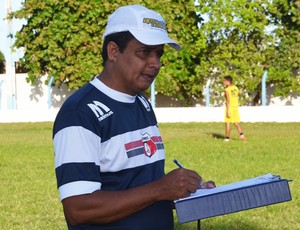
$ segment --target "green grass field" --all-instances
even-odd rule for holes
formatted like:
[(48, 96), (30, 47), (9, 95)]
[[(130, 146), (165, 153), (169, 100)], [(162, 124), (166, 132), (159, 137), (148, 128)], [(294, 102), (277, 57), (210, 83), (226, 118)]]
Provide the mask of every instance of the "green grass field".
[[(283, 178), (294, 179), (290, 184), (293, 201), (207, 219), (201, 220), (201, 229), (237, 229), (259, 230), (264, 229), (300, 229), (300, 203), (299, 199), (300, 191), (299, 179), (300, 171), (300, 123), (243, 123), (242, 126), (247, 138), (246, 142), (239, 141), (237, 131), (232, 129), (232, 140), (228, 143), (223, 142), (224, 124), (220, 123), (191, 123), (183, 124), (178, 123), (174, 124), (159, 124), (163, 136), (167, 156), (166, 163), (166, 172), (175, 168), (173, 159), (177, 159), (187, 168), (193, 169), (201, 174), (205, 180), (212, 179), (219, 185), (247, 179), (267, 173), (280, 174)], [(64, 218), (56, 187), (54, 169), (52, 139), (52, 123), (12, 123), (0, 125), (0, 229), (36, 229), (49, 230), (66, 229)], [(175, 218), (175, 229), (191, 230), (196, 228), (196, 222), (181, 224)]]

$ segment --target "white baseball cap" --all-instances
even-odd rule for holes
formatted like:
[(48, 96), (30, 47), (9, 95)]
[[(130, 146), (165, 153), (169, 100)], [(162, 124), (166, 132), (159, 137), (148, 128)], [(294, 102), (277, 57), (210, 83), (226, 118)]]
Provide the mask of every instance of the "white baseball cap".
[(158, 13), (145, 7), (138, 5), (129, 5), (120, 7), (114, 12), (109, 16), (107, 25), (103, 37), (114, 33), (128, 31), (140, 42), (146, 45), (156, 45), (167, 44), (176, 50), (180, 50), (181, 46), (176, 42), (168, 36), (165, 22), (161, 15)]

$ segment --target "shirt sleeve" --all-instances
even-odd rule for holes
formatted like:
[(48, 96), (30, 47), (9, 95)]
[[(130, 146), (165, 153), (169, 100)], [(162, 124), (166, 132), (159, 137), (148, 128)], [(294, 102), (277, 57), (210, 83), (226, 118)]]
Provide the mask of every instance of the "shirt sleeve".
[[(101, 139), (96, 133), (89, 129), (90, 125), (84, 125), (85, 122), (91, 122), (88, 118), (79, 113), (64, 113), (66, 114), (61, 114), (57, 117), (54, 130), (55, 129), (53, 140), (55, 156), (55, 169), (57, 181), (57, 185), (59, 190), (61, 200), (71, 196), (86, 194), (91, 193), (97, 190), (101, 189), (99, 159)], [(66, 124), (62, 121), (69, 118), (68, 125), (63, 125), (60, 129), (60, 124)], [(69, 121), (73, 119), (73, 123)]]

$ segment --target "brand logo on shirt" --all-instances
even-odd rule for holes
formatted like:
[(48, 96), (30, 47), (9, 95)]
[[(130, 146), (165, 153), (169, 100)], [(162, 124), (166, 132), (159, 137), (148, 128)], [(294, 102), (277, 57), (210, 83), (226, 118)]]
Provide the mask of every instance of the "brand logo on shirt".
[(93, 103), (87, 104), (89, 107), (94, 113), (98, 119), (100, 121), (101, 121), (113, 114), (113, 113), (107, 106), (102, 103), (98, 101), (93, 101)]

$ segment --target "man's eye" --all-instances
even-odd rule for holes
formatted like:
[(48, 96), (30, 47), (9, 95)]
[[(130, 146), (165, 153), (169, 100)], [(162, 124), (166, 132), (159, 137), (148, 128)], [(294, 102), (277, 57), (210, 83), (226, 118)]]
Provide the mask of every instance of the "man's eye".
[(145, 49), (139, 51), (141, 52), (139, 53), (144, 54), (148, 54), (149, 52), (149, 50)]
[(149, 50), (147, 49), (141, 49), (137, 51), (137, 55), (141, 58), (147, 58), (149, 54)]
[(150, 55), (152, 55), (151, 53), (153, 52), (153, 55), (156, 55), (158, 58), (161, 58), (164, 52), (163, 50), (156, 50), (149, 48), (150, 49), (145, 48), (138, 50), (137, 54), (139, 54), (137, 55), (143, 58), (147, 58)]

